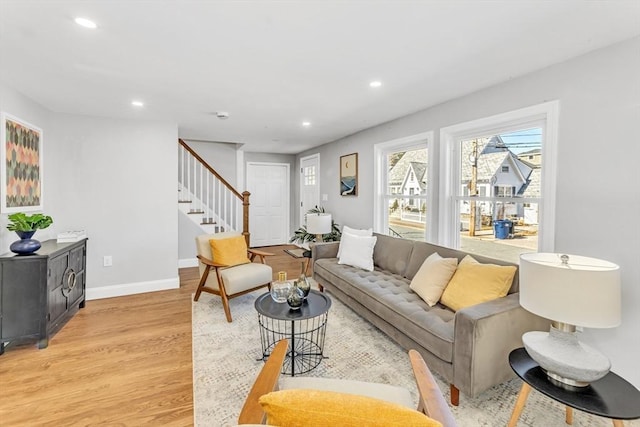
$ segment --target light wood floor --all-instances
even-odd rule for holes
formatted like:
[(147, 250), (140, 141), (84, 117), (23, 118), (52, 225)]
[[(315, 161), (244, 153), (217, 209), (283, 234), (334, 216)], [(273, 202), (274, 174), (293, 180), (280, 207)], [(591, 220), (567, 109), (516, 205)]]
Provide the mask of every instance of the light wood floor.
[[(48, 349), (38, 350), (34, 344), (7, 348), (4, 355), (0, 356), (0, 426), (86, 426), (90, 425), (129, 426), (189, 426), (193, 424), (191, 321), (191, 295), (197, 287), (198, 268), (180, 269), (180, 289), (90, 301), (50, 340)], [(300, 261), (284, 253), (282, 249), (294, 247), (288, 245), (262, 248), (275, 254), (267, 260), (275, 272), (285, 269), (291, 279), (300, 273)], [(224, 315), (220, 312), (220, 319), (224, 322)]]

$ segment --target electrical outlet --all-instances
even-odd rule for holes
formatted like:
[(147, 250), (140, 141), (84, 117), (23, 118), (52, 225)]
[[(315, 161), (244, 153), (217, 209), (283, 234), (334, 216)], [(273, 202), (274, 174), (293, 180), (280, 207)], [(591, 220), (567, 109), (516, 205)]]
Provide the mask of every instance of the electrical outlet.
[(113, 265), (112, 262), (113, 264), (112, 256), (108, 255), (110, 256), (104, 256), (103, 261), (103, 266), (105, 267), (109, 267)]
[(322, 201), (328, 201), (328, 194), (322, 194)]

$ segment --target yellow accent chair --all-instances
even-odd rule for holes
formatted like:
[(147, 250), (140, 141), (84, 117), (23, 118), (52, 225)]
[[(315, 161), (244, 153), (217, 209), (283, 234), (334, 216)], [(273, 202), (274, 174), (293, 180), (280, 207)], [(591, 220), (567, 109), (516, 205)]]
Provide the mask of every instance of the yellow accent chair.
[[(282, 364), (287, 355), (289, 341), (281, 340), (277, 344), (258, 375), (246, 399), (238, 419), (238, 426), (260, 425), (274, 419), (273, 409), (268, 407), (279, 389), (295, 392), (309, 390), (309, 396), (328, 394), (338, 392), (342, 396), (344, 409), (328, 408), (325, 402), (314, 402), (313, 398), (300, 400), (300, 405), (292, 405), (294, 424), (321, 425), (335, 414), (345, 419), (331, 419), (331, 425), (388, 425), (397, 425), (394, 419), (395, 411), (414, 412), (418, 417), (422, 417), (421, 422), (409, 424), (415, 425), (453, 427), (457, 425), (450, 409), (422, 356), (415, 349), (408, 352), (419, 394), (417, 410), (408, 389), (391, 385), (348, 380), (306, 377), (307, 376), (279, 378)], [(366, 412), (374, 414), (370, 418), (354, 423), (354, 418), (365, 416)], [(301, 422), (300, 417), (310, 416), (317, 417), (311, 422)], [(368, 408), (357, 405), (364, 401)], [(271, 425), (283, 425), (278, 422)], [(275, 414), (276, 418), (282, 414)]]
[[(204, 234), (196, 237), (197, 257), (199, 261), (200, 281), (193, 300), (197, 302), (202, 292), (210, 293), (221, 297), (223, 306), (227, 321), (232, 323), (232, 318), (229, 305), (229, 299), (248, 293), (263, 287), (270, 287), (272, 279), (272, 268), (264, 262), (266, 257), (274, 254), (250, 248), (248, 250), (245, 243), (239, 250), (238, 239), (245, 240), (240, 232), (223, 232), (212, 234)], [(236, 260), (240, 258), (235, 265), (226, 264), (219, 259), (227, 259)], [(241, 254), (233, 254), (225, 253), (225, 247), (230, 251), (241, 251)], [(217, 250), (220, 256), (218, 260), (212, 253)], [(216, 274), (209, 274), (213, 270)], [(254, 262), (257, 258), (260, 262)]]

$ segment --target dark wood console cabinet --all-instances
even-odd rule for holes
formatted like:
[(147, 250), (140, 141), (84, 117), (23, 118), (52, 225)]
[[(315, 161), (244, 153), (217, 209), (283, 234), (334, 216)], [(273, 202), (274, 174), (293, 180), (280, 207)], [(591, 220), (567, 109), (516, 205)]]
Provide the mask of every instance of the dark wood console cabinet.
[(33, 255), (18, 255), (11, 253), (0, 255), (0, 355), (4, 352), (5, 346), (9, 343), (18, 343), (30, 340), (36, 340), (40, 349), (47, 347), (49, 338), (56, 332), (81, 308), (85, 306), (86, 273), (86, 239), (71, 243), (57, 243), (55, 239), (42, 242), (42, 247)]

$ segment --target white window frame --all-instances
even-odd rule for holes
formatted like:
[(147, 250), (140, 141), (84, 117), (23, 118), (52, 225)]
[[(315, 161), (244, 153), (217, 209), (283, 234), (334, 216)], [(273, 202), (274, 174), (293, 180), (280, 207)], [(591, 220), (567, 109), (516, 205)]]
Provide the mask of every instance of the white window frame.
[[(460, 170), (459, 159), (460, 141), (477, 137), (479, 135), (490, 135), (502, 134), (526, 128), (538, 127), (542, 129), (543, 136), (542, 155), (542, 174), (541, 178), (542, 196), (539, 207), (538, 250), (542, 252), (554, 252), (556, 190), (559, 101), (556, 100), (517, 110), (443, 128), (440, 131), (441, 154), (440, 159), (441, 180), (439, 202), (438, 243), (444, 246), (455, 248), (460, 248), (458, 189), (460, 185)], [(500, 201), (522, 203), (528, 202), (527, 199), (504, 197)]]
[(389, 234), (388, 223), (389, 218), (387, 194), (388, 184), (387, 157), (389, 153), (417, 148), (426, 141), (428, 170), (427, 180), (429, 189), (427, 195), (413, 196), (417, 199), (425, 200), (427, 204), (426, 231), (425, 240), (433, 241), (436, 224), (434, 213), (437, 200), (436, 194), (437, 190), (434, 186), (436, 169), (433, 162), (438, 161), (434, 155), (434, 131), (429, 131), (410, 136), (380, 143), (374, 145), (374, 167), (373, 230), (381, 234)]

